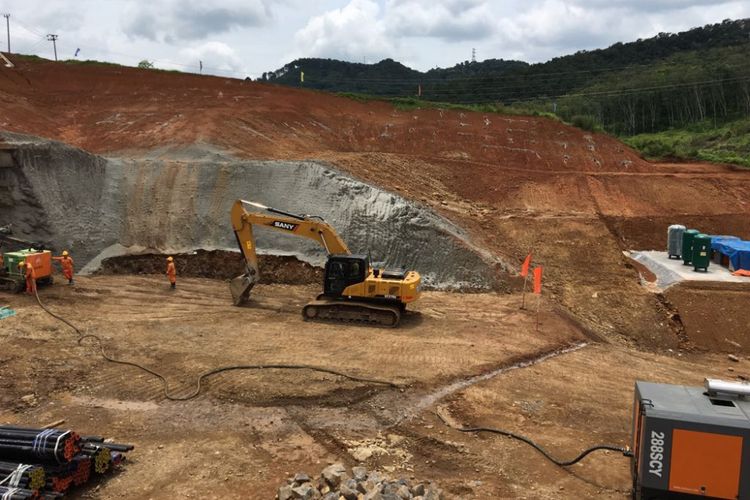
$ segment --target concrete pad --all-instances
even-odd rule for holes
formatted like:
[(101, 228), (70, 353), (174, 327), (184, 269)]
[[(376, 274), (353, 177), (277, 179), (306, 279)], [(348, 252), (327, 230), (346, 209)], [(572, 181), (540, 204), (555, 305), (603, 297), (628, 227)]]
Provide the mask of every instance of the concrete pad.
[(624, 253), (629, 257), (643, 265), (656, 276), (655, 286), (662, 289), (682, 281), (692, 281), (738, 283), (750, 283), (750, 278), (735, 276), (727, 269), (712, 262), (706, 272), (701, 271), (695, 272), (692, 266), (684, 265), (682, 260), (669, 259), (667, 253), (662, 251), (632, 251)]

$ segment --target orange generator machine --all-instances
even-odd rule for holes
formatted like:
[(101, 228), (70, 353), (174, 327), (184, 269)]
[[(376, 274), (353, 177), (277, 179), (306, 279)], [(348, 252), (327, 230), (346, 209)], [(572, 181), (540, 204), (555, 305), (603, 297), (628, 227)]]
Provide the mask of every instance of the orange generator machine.
[(635, 386), (635, 406), (633, 426), (633, 456), (632, 460), (633, 494), (635, 499), (686, 499), (696, 497), (726, 499), (750, 499), (750, 401), (746, 399), (750, 394), (750, 384), (736, 383), (706, 378), (705, 388), (653, 383), (638, 381)]
[(0, 289), (4, 289), (12, 292), (19, 292), (23, 290), (25, 286), (25, 270), (18, 267), (18, 262), (27, 263), (31, 263), (35, 271), (37, 284), (41, 286), (52, 284), (53, 280), (52, 271), (52, 253), (48, 250), (25, 249), (15, 252), (7, 252), (0, 255)]

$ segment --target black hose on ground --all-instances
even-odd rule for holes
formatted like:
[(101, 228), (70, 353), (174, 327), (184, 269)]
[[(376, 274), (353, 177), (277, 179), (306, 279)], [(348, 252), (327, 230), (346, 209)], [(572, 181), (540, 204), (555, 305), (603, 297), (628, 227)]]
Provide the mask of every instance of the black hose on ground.
[(623, 454), (623, 456), (629, 457), (633, 454), (630, 449), (626, 447), (620, 447), (612, 445), (597, 445), (587, 449), (571, 460), (561, 460), (554, 457), (549, 452), (529, 438), (509, 431), (499, 429), (482, 427), (464, 428), (466, 427), (456, 427), (449, 423), (439, 412), (435, 412), (436, 414), (445, 425), (457, 431), (468, 433), (479, 432), (485, 432), (497, 434), (509, 437), (523, 442), (537, 450), (547, 459), (553, 463), (561, 467), (565, 467), (576, 464), (591, 453), (600, 450), (615, 451)]
[(368, 383), (398, 387), (394, 382), (355, 376), (331, 369), (301, 364), (269, 364), (235, 365), (224, 366), (204, 372), (198, 377), (195, 390), (186, 396), (175, 396), (170, 393), (167, 380), (162, 374), (135, 362), (116, 359), (106, 353), (102, 338), (93, 334), (85, 334), (71, 322), (48, 309), (42, 302), (36, 290), (35, 291), (36, 299), (40, 307), (49, 315), (65, 324), (75, 331), (79, 336), (77, 340), (79, 345), (86, 339), (91, 338), (98, 342), (101, 356), (107, 361), (118, 364), (137, 368), (157, 378), (162, 382), (164, 397), (172, 401), (185, 401), (193, 399), (201, 393), (203, 381), (214, 375), (225, 372), (239, 370), (285, 369), (300, 370), (310, 370), (330, 374), (358, 382)]

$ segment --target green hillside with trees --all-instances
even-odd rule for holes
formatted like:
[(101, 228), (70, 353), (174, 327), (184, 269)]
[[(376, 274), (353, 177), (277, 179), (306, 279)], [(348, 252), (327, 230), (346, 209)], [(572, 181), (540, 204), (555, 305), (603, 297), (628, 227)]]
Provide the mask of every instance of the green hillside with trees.
[(565, 121), (584, 128), (602, 130), (622, 138), (648, 156), (656, 158), (674, 157), (736, 163), (750, 166), (750, 152), (745, 138), (750, 117), (750, 18), (705, 26), (676, 34), (662, 33), (652, 38), (617, 44), (605, 49), (582, 51), (538, 64), (493, 59), (480, 62), (465, 61), (453, 67), (420, 72), (389, 59), (373, 64), (352, 63), (326, 59), (298, 59), (275, 71), (264, 73), (261, 79), (268, 82), (337, 92), (363, 94), (393, 99), (398, 103), (433, 105), (440, 103), (475, 105), (485, 110), (507, 111), (510, 107), (524, 112), (552, 113)]

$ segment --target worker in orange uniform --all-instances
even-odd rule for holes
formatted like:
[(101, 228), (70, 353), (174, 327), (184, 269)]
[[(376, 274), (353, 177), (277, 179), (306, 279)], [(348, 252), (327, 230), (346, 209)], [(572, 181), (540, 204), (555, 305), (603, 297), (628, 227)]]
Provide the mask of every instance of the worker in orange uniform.
[(25, 271), (26, 287), (26, 294), (32, 295), (36, 293), (36, 274), (32, 264), (29, 262), (19, 262), (18, 267)]
[(168, 277), (171, 284), (171, 289), (176, 289), (176, 270), (174, 262), (173, 257), (169, 256), (167, 259), (167, 269), (166, 273)]
[(69, 255), (68, 251), (64, 250), (61, 257), (53, 257), (53, 260), (60, 262), (62, 268), (62, 272), (64, 276), (68, 281), (69, 286), (74, 284), (73, 276), (74, 270), (74, 261)]

